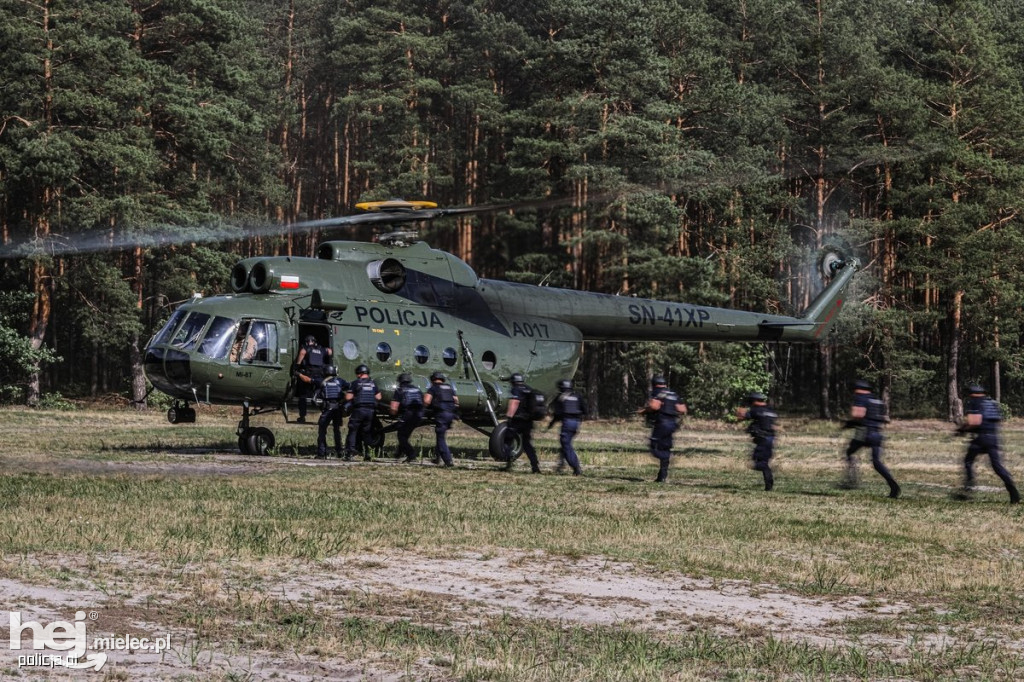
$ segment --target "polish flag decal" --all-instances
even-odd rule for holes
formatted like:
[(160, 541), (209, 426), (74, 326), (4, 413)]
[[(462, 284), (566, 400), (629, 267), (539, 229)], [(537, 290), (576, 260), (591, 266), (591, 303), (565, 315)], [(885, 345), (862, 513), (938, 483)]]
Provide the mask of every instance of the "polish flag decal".
[(286, 275), (282, 275), (280, 279), (280, 288), (285, 289), (298, 289), (300, 285), (300, 279), (298, 276)]

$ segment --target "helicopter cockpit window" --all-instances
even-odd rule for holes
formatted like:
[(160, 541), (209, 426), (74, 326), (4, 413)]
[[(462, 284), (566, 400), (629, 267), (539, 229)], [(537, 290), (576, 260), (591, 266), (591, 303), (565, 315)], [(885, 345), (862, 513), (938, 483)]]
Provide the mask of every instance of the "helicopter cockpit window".
[(196, 347), (204, 329), (207, 323), (211, 319), (209, 314), (198, 312), (191, 312), (171, 339), (170, 344), (175, 346), (183, 350), (192, 350)]
[(422, 345), (418, 345), (414, 351), (414, 358), (418, 364), (423, 364), (427, 362), (429, 358), (430, 353), (427, 347)]
[(392, 350), (389, 344), (385, 342), (380, 342), (377, 346), (376, 351), (376, 355), (378, 360), (382, 362), (389, 360), (391, 356)]
[(443, 360), (446, 365), (450, 367), (455, 365), (457, 360), (457, 351), (453, 348), (449, 347), (444, 349), (443, 354)]
[(483, 353), (481, 357), (481, 361), (484, 367), (489, 370), (493, 370), (497, 363), (496, 356), (493, 351), (488, 350)]
[(230, 361), (245, 364), (277, 363), (277, 332), (275, 323), (256, 320), (242, 323), (232, 345)]
[(234, 336), (236, 321), (229, 318), (215, 316), (198, 349), (200, 353), (214, 359), (224, 358), (228, 353)]
[(172, 315), (160, 331), (153, 341), (154, 345), (164, 344), (169, 343), (174, 332), (189, 311), (182, 309), (178, 309)]

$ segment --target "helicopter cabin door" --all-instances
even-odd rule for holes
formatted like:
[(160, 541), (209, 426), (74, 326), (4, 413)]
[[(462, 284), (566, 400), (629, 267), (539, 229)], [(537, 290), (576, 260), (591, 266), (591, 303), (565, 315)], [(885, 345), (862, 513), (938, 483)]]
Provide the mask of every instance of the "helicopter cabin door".
[[(294, 351), (293, 357), (297, 359), (299, 352), (303, 346), (307, 345), (307, 339), (311, 337), (315, 338), (317, 344), (326, 349), (331, 349), (334, 353), (332, 328), (329, 324), (303, 322), (298, 324), (297, 347)], [(333, 364), (333, 359), (332, 361), (327, 364)]]

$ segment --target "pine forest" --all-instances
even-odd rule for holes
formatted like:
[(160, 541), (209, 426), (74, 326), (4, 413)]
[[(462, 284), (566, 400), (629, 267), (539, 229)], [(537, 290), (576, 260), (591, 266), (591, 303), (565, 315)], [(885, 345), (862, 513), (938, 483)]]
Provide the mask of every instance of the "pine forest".
[(1024, 215), (1024, 5), (1014, 0), (292, 0), (0, 0), (0, 247), (0, 402), (37, 404), (50, 396), (143, 398), (142, 352), (151, 335), (192, 293), (224, 293), (235, 261), (257, 255), (311, 256), (322, 239), (370, 239), (372, 230), (290, 232), (289, 223), (352, 213), (356, 202), (404, 196), (456, 207), (551, 199), (551, 203), (435, 222), (423, 234), (430, 245), (454, 252), (485, 277), (766, 312), (796, 313), (821, 289), (817, 258), (831, 244), (850, 250), (863, 262), (836, 331), (820, 345), (587, 343), (577, 379), (600, 416), (623, 416), (639, 404), (651, 372), (662, 372), (700, 415), (720, 416), (749, 390), (768, 390), (781, 409), (826, 418), (842, 414), (853, 379), (872, 380), (896, 417), (958, 418), (966, 385), (983, 382), (1011, 414), (1024, 410)]

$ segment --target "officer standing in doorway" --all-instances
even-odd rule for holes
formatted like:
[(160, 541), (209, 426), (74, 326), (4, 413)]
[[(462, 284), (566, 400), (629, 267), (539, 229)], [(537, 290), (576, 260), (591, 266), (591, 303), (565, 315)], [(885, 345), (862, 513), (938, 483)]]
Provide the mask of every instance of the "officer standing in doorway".
[(324, 376), (324, 371), (332, 355), (332, 349), (320, 346), (314, 335), (306, 335), (305, 344), (300, 350), (296, 360), (297, 371), (300, 382), (298, 386), (298, 423), (306, 423), (307, 401)]
[(549, 429), (557, 422), (562, 422), (559, 436), (560, 446), (560, 452), (558, 468), (560, 472), (567, 462), (575, 475), (581, 475), (582, 471), (578, 458), (573, 446), (573, 440), (577, 434), (581, 422), (585, 417), (587, 413), (586, 405), (581, 396), (573, 390), (573, 382), (568, 379), (562, 379), (557, 384), (558, 395), (552, 403), (552, 417), (548, 427)]
[(646, 404), (639, 412), (646, 414), (648, 423), (653, 427), (649, 439), (651, 454), (659, 460), (659, 471), (655, 482), (661, 483), (666, 481), (669, 467), (674, 434), (679, 425), (679, 416), (687, 414), (687, 407), (679, 398), (677, 394), (667, 387), (667, 382), (662, 375), (653, 375), (651, 382), (652, 389)]
[(346, 399), (351, 402), (352, 408), (347, 435), (345, 460), (350, 461), (353, 455), (362, 451), (365, 461), (370, 461), (371, 457), (367, 444), (371, 435), (376, 406), (382, 395), (380, 390), (369, 375), (369, 368), (365, 365), (358, 365), (355, 371), (358, 378), (351, 384), (346, 394)]
[(749, 421), (747, 429), (753, 440), (755, 445), (752, 455), (754, 469), (762, 472), (765, 491), (772, 491), (774, 482), (773, 473), (769, 463), (774, 453), (775, 425), (778, 416), (767, 404), (767, 397), (761, 392), (751, 392), (747, 398), (747, 407), (742, 407), (737, 410), (737, 416), (741, 419)]
[(1020, 504), (1020, 495), (1011, 476), (1002, 463), (999, 433), (1002, 416), (998, 403), (988, 396), (984, 387), (976, 384), (969, 387), (969, 399), (966, 412), (966, 422), (958, 429), (959, 433), (970, 432), (974, 434), (964, 459), (965, 475), (963, 489), (955, 496), (960, 499), (968, 499), (972, 496), (975, 483), (974, 464), (976, 457), (980, 454), (987, 454), (994, 472), (1001, 479), (1009, 494), (1011, 504)]
[[(513, 373), (510, 378), (511, 387), (510, 394), (506, 415), (508, 428), (519, 437), (522, 449), (529, 459), (532, 473), (540, 473), (539, 461), (532, 440), (532, 435), (534, 416), (532, 402), (532, 391), (525, 383), (525, 379), (521, 373)], [(514, 460), (509, 453), (505, 470), (512, 470)]]
[(900, 496), (901, 488), (882, 461), (882, 444), (884, 439), (881, 432), (886, 421), (884, 403), (873, 394), (871, 384), (865, 380), (857, 380), (854, 384), (854, 396), (849, 419), (843, 427), (856, 429), (846, 451), (847, 476), (842, 487), (854, 488), (859, 485), (859, 478), (857, 461), (854, 455), (860, 448), (867, 447), (871, 449), (873, 467), (886, 481), (890, 489), (889, 497), (894, 499)]
[(435, 426), (436, 443), (435, 450), (435, 464), (438, 458), (443, 461), (445, 467), (453, 467), (452, 455), (446, 440), (446, 434), (454, 421), (459, 404), (457, 395), (453, 386), (447, 383), (445, 375), (438, 370), (431, 374), (431, 384), (424, 398), (425, 405), (432, 410)]
[(390, 406), (390, 414), (398, 417), (397, 436), (399, 457), (404, 456), (406, 464), (416, 461), (417, 455), (410, 442), (410, 436), (420, 423), (422, 418), (424, 407), (424, 395), (420, 388), (413, 383), (412, 376), (408, 373), (403, 373), (398, 376), (399, 385), (394, 393)]
[(326, 442), (327, 430), (329, 425), (333, 427), (335, 454), (340, 457), (343, 452), (341, 434), (341, 428), (344, 412), (345, 395), (349, 387), (347, 383), (338, 377), (336, 368), (332, 365), (328, 365), (325, 369), (326, 378), (318, 388), (316, 394), (322, 401), (322, 411), (318, 421), (317, 459), (324, 459), (327, 455), (327, 446)]

